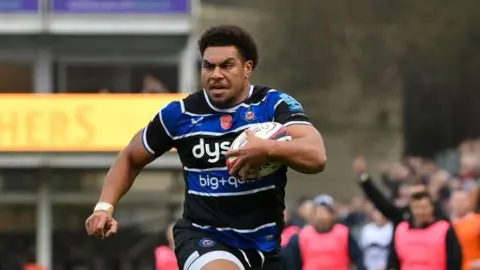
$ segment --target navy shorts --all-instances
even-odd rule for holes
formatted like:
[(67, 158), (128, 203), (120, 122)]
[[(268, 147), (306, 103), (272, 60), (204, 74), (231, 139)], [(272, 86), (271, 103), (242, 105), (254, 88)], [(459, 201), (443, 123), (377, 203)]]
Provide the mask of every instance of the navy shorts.
[(180, 270), (201, 270), (207, 263), (217, 259), (222, 259), (234, 262), (240, 269), (259, 270), (279, 270), (281, 265), (280, 253), (272, 253), (262, 252), (258, 250), (243, 250), (223, 244), (209, 237), (208, 233), (194, 227), (184, 220), (179, 220), (174, 227), (173, 231), (175, 243), (175, 252)]

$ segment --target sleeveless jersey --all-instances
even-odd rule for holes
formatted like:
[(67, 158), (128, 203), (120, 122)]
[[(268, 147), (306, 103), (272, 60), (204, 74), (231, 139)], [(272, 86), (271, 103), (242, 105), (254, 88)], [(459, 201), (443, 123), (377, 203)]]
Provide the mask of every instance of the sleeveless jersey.
[(301, 105), (289, 95), (265, 86), (255, 86), (251, 85), (248, 99), (231, 109), (219, 109), (212, 104), (204, 91), (197, 92), (180, 101), (173, 102), (164, 107), (144, 129), (143, 138), (144, 148), (156, 157), (175, 147), (182, 163), (186, 185), (183, 218), (189, 225), (209, 233), (213, 239), (236, 248), (245, 249), (255, 249), (268, 252), (276, 251), (279, 247), (281, 233), (284, 227), (283, 216), (287, 168), (284, 167), (274, 173), (256, 181), (244, 181), (228, 174), (225, 155), (234, 139), (243, 131), (256, 123), (273, 121), (286, 125), (311, 125)]
[(446, 237), (448, 230), (451, 226), (449, 222), (440, 220), (426, 228), (420, 229), (411, 228), (407, 221), (401, 222), (396, 228), (394, 235), (395, 248), (400, 264), (400, 270), (446, 270)]
[(350, 269), (349, 238), (349, 228), (340, 224), (335, 224), (330, 232), (323, 233), (319, 233), (311, 226), (305, 227), (299, 234), (299, 244), (303, 265), (302, 270), (346, 270)]

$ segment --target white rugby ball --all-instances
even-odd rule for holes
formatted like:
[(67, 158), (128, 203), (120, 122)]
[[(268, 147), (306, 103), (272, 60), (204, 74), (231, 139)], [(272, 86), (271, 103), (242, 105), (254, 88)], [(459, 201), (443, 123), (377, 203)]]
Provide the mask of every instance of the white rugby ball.
[[(256, 124), (247, 129), (253, 132), (257, 137), (264, 139), (282, 141), (289, 141), (293, 139), (285, 126), (279, 123), (273, 122), (265, 122)], [(277, 162), (268, 162), (260, 168), (260, 176), (263, 177), (269, 175), (273, 173), (283, 166), (282, 164)], [(230, 150), (235, 150), (246, 146), (248, 142), (247, 138), (246, 129), (233, 141), (230, 147)], [(229, 170), (235, 163), (237, 157), (229, 157), (226, 162)]]

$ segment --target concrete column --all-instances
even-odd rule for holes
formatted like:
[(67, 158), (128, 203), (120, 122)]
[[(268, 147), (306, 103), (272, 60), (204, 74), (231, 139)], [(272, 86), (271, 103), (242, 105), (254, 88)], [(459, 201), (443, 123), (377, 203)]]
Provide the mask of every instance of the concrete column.
[(196, 91), (198, 87), (198, 77), (199, 70), (197, 70), (197, 57), (196, 39), (192, 34), (188, 39), (187, 44), (181, 53), (179, 67), (179, 93), (192, 93)]
[(52, 270), (52, 236), (53, 232), (52, 225), (52, 207), (50, 195), (50, 189), (48, 179), (40, 179), (41, 183), (40, 183), (38, 191), (37, 206), (37, 220), (36, 243), (36, 259), (37, 263), (41, 265), (48, 270)]
[(34, 84), (34, 93), (49, 93), (53, 92), (53, 64), (52, 55), (51, 51), (47, 48), (39, 48), (36, 53), (36, 57), (34, 65), (34, 76), (33, 80)]

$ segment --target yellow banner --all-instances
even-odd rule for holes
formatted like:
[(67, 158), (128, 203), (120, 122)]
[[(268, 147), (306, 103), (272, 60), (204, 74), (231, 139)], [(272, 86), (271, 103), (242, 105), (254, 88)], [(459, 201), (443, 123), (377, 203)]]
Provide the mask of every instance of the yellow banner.
[(79, 152), (118, 151), (128, 144), (133, 135), (147, 124), (161, 108), (169, 102), (182, 99), (185, 95), (177, 94), (0, 94), (0, 152), (27, 152), (50, 151)]

